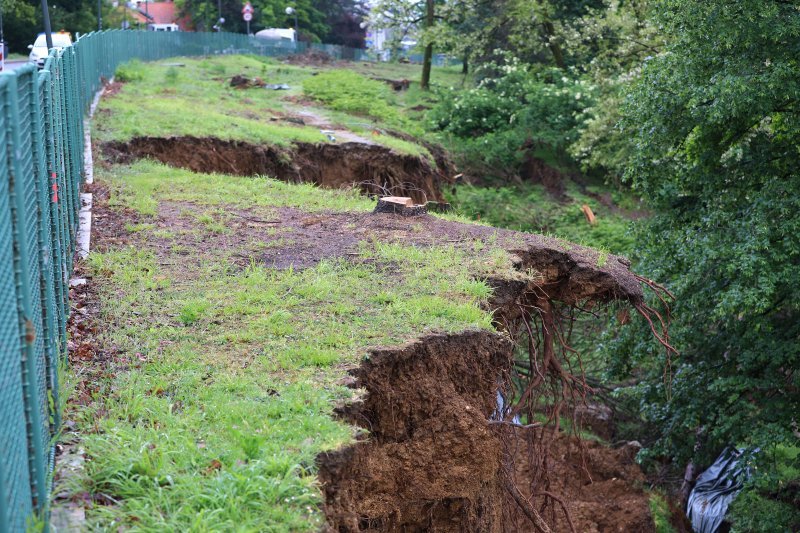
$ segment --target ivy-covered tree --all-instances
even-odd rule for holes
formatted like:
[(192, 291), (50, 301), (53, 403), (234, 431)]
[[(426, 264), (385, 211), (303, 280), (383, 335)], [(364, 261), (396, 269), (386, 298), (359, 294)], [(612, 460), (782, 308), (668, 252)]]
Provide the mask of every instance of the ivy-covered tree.
[(664, 368), (641, 337), (629, 336), (614, 351), (636, 355), (627, 365), (650, 362), (653, 373), (641, 392), (642, 411), (660, 433), (654, 452), (706, 464), (727, 445), (763, 450), (757, 457), (768, 458), (775, 449), (800, 446), (800, 152), (800, 13), (796, 3), (779, 0), (665, 0), (659, 4), (655, 21), (670, 39), (664, 51), (648, 60), (639, 81), (630, 89), (624, 111), (624, 126), (636, 143), (626, 174), (635, 189), (648, 201), (655, 214), (639, 233), (644, 246), (639, 269), (664, 282), (675, 295), (671, 343), (681, 351), (665, 378)]

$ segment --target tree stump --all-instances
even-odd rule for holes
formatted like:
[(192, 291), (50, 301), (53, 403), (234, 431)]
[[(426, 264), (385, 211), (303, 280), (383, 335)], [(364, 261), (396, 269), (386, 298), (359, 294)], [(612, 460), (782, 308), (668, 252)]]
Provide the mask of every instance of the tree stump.
[(381, 197), (378, 201), (373, 213), (392, 213), (407, 217), (414, 216), (419, 216), (427, 213), (427, 207), (424, 205), (414, 205), (413, 200), (407, 197)]

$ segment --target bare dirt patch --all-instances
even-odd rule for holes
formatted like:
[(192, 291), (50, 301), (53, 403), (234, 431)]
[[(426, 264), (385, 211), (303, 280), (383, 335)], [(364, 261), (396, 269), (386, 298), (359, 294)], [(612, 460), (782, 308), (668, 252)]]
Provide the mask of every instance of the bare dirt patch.
[[(547, 492), (556, 495), (563, 501), (577, 532), (598, 533), (649, 533), (655, 530), (649, 507), (649, 498), (643, 488), (645, 477), (634, 459), (638, 448), (626, 447), (615, 449), (609, 448), (595, 441), (582, 441), (574, 436), (563, 433), (549, 443), (551, 451), (547, 475), (548, 481)], [(522, 494), (540, 508), (545, 503), (541, 493), (536, 491), (536, 482), (542, 479), (542, 472), (531, 466), (524, 445), (517, 456), (517, 478)], [(549, 522), (555, 525), (554, 532), (569, 532), (570, 528), (562, 509), (552, 508)], [(524, 524), (520, 517), (509, 515), (512, 524)], [(530, 486), (524, 486), (523, 480), (531, 480)], [(515, 530), (507, 525), (505, 530)], [(513, 508), (513, 504), (509, 502), (508, 508)]]
[(505, 337), (488, 332), (469, 332), (464, 334), (429, 336), (405, 347), (371, 351), (368, 360), (356, 371), (357, 385), (366, 388), (368, 393), (362, 404), (351, 406), (345, 415), (350, 420), (371, 430), (370, 440), (342, 450), (321, 455), (318, 460), (325, 494), (325, 508), (330, 527), (335, 531), (491, 531), (500, 520), (502, 503), (498, 475), (501, 456), (499, 443), (485, 422), (494, 410), (498, 371), (510, 365), (511, 344)]
[(284, 61), (285, 63), (302, 66), (315, 66), (319, 67), (326, 66), (330, 66), (336, 63), (336, 60), (329, 54), (323, 51), (315, 50), (312, 49), (302, 53), (288, 55)]
[(425, 158), (397, 153), (383, 146), (351, 142), (339, 144), (320, 144), (298, 143), (289, 148), (254, 145), (246, 142), (184, 136), (166, 138), (138, 137), (126, 142), (109, 142), (102, 147), (103, 153), (113, 163), (128, 163), (139, 158), (152, 158), (165, 164), (203, 173), (221, 173), (245, 176), (264, 175), (291, 182), (311, 182), (327, 188), (340, 188), (356, 186), (368, 193), (409, 196), (421, 203), (427, 201), (442, 201), (441, 188), (448, 178)]
[[(635, 449), (624, 448), (615, 450), (565, 434), (548, 440), (541, 428), (513, 428), (491, 421), (496, 418), (498, 377), (511, 370), (513, 345), (506, 336), (486, 331), (469, 331), (457, 334), (428, 336), (400, 348), (372, 350), (359, 368), (350, 372), (356, 379), (352, 386), (366, 389), (366, 397), (337, 411), (343, 418), (370, 431), (369, 440), (318, 457), (329, 530), (342, 532), (383, 531), (502, 532), (535, 530), (508, 493), (504, 468), (509, 456), (515, 464), (518, 490), (535, 508), (545, 508), (541, 490), (543, 474), (538, 459), (529, 462), (528, 442), (549, 442), (546, 491), (562, 500), (567, 511), (553, 508), (544, 518), (554, 532), (581, 532), (654, 532), (647, 494), (640, 488), (645, 478), (634, 461)], [(511, 440), (508, 432), (518, 432)]]

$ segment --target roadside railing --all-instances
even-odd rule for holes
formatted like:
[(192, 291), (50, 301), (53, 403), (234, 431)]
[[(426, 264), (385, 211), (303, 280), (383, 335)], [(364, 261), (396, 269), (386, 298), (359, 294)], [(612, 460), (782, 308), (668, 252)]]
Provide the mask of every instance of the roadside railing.
[(366, 51), (331, 45), (262, 41), (242, 34), (124, 31), (114, 30), (83, 35), (72, 47), (51, 51), (42, 71), (30, 64), (13, 72), (0, 74), (0, 261), (0, 473), (0, 533), (23, 531), (35, 527), (47, 530), (55, 445), (60, 429), (60, 406), (59, 370), (67, 361), (67, 323), (70, 309), (68, 299), (79, 224), (80, 192), (84, 179), (84, 118), (97, 91), (112, 77), (118, 65), (134, 58), (147, 61), (169, 57), (237, 53), (277, 56), (319, 50), (337, 59), (367, 60)]

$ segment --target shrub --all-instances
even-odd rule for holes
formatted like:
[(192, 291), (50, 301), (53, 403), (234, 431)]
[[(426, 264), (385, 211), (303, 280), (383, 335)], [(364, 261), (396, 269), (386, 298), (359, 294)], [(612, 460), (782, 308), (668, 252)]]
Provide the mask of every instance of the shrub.
[[(519, 186), (509, 186), (490, 188), (463, 185), (447, 193), (448, 201), (456, 205), (463, 214), (473, 218), (478, 218), (495, 226), (525, 231), (550, 233), (570, 241), (609, 251), (615, 254), (629, 255), (633, 248), (633, 239), (629, 232), (631, 222), (621, 216), (610, 212), (593, 200), (575, 191), (570, 191), (571, 200), (567, 203), (552, 199), (542, 186), (526, 184)], [(589, 204), (598, 216), (597, 224), (593, 226), (588, 225), (580, 208), (583, 203)]]
[(118, 66), (115, 75), (116, 81), (123, 82), (130, 82), (143, 80), (145, 76), (145, 66), (138, 60), (134, 59)]
[(522, 162), (531, 150), (548, 151), (557, 155), (566, 155), (567, 147), (577, 139), (584, 120), (583, 111), (592, 101), (592, 87), (582, 80), (568, 77), (558, 69), (524, 66), (512, 60), (505, 67), (489, 66), (501, 73), (499, 77), (486, 78), (473, 89), (456, 94), (442, 92), (440, 102), (428, 115), (432, 128), (442, 132), (464, 153), (478, 157), (488, 168), (518, 170)]
[(179, 77), (179, 73), (178, 69), (173, 66), (170, 66), (165, 73), (165, 79), (166, 83), (171, 85), (176, 83)]
[(752, 479), (730, 506), (728, 518), (732, 525), (732, 533), (762, 533), (784, 531), (800, 531), (800, 475), (800, 447), (778, 444), (770, 449), (754, 455), (755, 462)]

